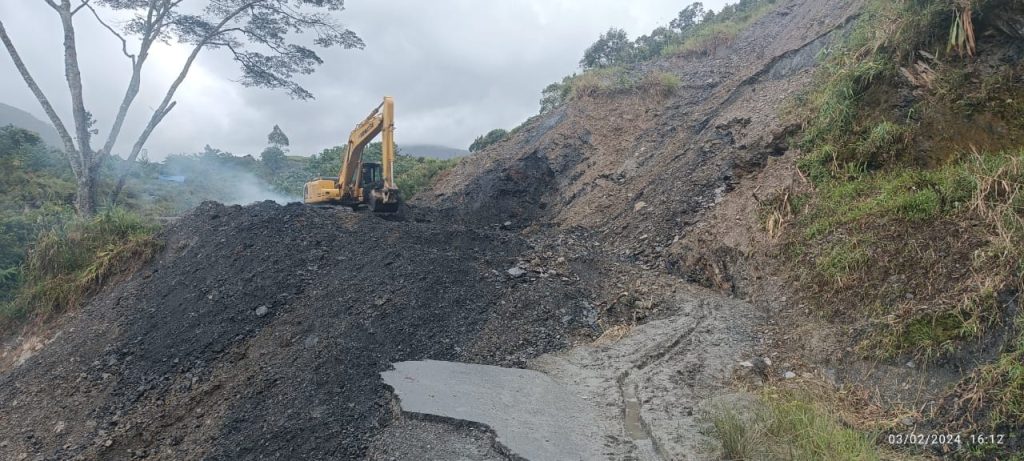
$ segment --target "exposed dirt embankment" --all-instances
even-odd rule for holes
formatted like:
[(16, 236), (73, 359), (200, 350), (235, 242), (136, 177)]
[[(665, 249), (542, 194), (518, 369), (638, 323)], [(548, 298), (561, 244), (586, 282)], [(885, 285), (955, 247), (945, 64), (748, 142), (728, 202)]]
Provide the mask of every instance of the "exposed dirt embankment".
[(591, 298), (574, 275), (541, 277), (532, 271), (518, 278), (505, 273), (530, 246), (510, 231), (472, 229), (434, 221), (426, 212), (407, 222), (386, 221), (373, 215), (269, 202), (248, 207), (205, 204), (166, 230), (167, 248), (154, 265), (98, 298), (57, 327), (59, 338), (22, 364), (0, 375), (0, 458), (128, 458), (145, 455), (173, 459), (351, 459), (363, 456), (369, 436), (393, 417), (378, 375), (393, 362), (426, 358), (514, 365), (539, 354), (567, 346), (571, 336), (593, 334), (595, 314), (582, 300)]
[(792, 97), (807, 88), (820, 51), (843, 32), (862, 4), (854, 0), (793, 0), (784, 2), (742, 32), (731, 45), (720, 48), (711, 58), (672, 58), (648, 64), (635, 72), (663, 71), (677, 76), (682, 83), (672, 94), (649, 95), (638, 90), (619, 90), (574, 98), (565, 105), (528, 121), (508, 139), (461, 163), (430, 192), (421, 194), (419, 201), (465, 216), (492, 222), (549, 222), (563, 229), (583, 229), (595, 232), (605, 241), (620, 241), (621, 255), (642, 260), (658, 260), (662, 249), (673, 242), (744, 175), (759, 168), (769, 156), (784, 154), (791, 123), (781, 115)]

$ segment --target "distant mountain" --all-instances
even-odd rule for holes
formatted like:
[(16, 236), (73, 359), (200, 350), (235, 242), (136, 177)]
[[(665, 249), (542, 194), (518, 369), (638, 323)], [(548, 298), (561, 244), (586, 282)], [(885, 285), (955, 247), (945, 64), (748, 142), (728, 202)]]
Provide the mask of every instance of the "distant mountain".
[(12, 106), (0, 103), (0, 126), (14, 125), (14, 126), (37, 133), (44, 142), (52, 147), (62, 149), (63, 143), (55, 130), (50, 124), (38, 119), (31, 114), (25, 111)]
[(446, 159), (468, 155), (470, 153), (466, 150), (436, 145), (409, 145), (403, 144), (399, 146), (401, 154), (405, 155), (441, 159)]

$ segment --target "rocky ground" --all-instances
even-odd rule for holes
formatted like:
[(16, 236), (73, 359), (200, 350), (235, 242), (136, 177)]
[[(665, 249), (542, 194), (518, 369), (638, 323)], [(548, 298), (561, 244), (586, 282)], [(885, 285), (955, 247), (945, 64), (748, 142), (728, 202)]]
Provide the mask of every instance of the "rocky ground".
[(0, 459), (17, 459), (23, 455), (47, 459), (159, 457), (170, 459), (323, 459), (363, 457), (371, 435), (395, 417), (378, 376), (391, 362), (427, 358), (513, 365), (597, 333), (596, 312), (589, 304), (591, 289), (567, 272), (536, 267), (508, 273), (531, 247), (513, 232), (500, 229), (471, 229), (429, 220), (387, 221), (374, 215), (268, 202), (247, 207), (205, 204), (166, 230), (167, 250), (154, 264), (60, 323), (54, 341), (21, 364), (0, 375)]

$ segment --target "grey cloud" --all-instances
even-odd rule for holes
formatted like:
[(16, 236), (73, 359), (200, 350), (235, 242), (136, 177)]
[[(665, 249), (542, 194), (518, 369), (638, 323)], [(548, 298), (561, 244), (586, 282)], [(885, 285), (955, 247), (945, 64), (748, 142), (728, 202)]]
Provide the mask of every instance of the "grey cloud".
[[(397, 141), (401, 144), (426, 143), (465, 148), (476, 136), (496, 127), (511, 128), (537, 112), (540, 89), (574, 71), (583, 49), (608, 27), (623, 27), (634, 37), (666, 23), (690, 1), (653, 0), (634, 2), (606, 0), (451, 0), (428, 2), (413, 0), (350, 0), (339, 18), (367, 42), (364, 50), (327, 50), (320, 53), (326, 62), (315, 74), (299, 79), (318, 99), (304, 102), (291, 100), (283, 93), (241, 87), (232, 81), (238, 76), (237, 68), (223, 52), (214, 50), (202, 56), (189, 79), (179, 92), (179, 104), (148, 143), (149, 158), (158, 159), (169, 153), (199, 151), (205, 143), (240, 155), (260, 153), (271, 126), (279, 123), (292, 140), (292, 153), (307, 155), (344, 142), (350, 128), (387, 94), (396, 97), (398, 121)], [(59, 26), (43, 3), (35, 0), (6, 0), (0, 3), (0, 14), (35, 74), (54, 101), (65, 101)], [(115, 108), (125, 85), (127, 64), (119, 52), (117, 41), (84, 16), (79, 21), (82, 60), (88, 98), (102, 131)], [(127, 149), (162, 96), (183, 57), (184, 49), (172, 47), (160, 50), (148, 71), (144, 87), (118, 147)], [(0, 83), (5, 91), (0, 100), (42, 116), (41, 110), (6, 57), (0, 59)], [(718, 9), (725, 1), (704, 1), (706, 6)]]

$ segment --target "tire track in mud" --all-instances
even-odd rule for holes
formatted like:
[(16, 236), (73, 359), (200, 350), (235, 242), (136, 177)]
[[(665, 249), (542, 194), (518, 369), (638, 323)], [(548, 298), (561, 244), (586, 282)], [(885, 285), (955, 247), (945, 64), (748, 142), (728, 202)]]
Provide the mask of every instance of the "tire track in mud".
[[(651, 366), (656, 364), (675, 352), (688, 350), (692, 345), (692, 337), (695, 331), (704, 324), (706, 319), (706, 315), (696, 315), (696, 322), (667, 346), (658, 348), (641, 362), (629, 369), (622, 372), (616, 380), (621, 398), (623, 410), (623, 428), (627, 436), (631, 438), (638, 451), (638, 457), (642, 460), (658, 461), (671, 458), (660, 445), (657, 437), (644, 419), (642, 414), (643, 404), (637, 396), (639, 383), (631, 381), (630, 377), (635, 377)], [(703, 308), (707, 302), (703, 300), (697, 300), (698, 308)], [(702, 314), (707, 314), (706, 309), (702, 309)]]
[(594, 343), (540, 357), (530, 363), (531, 367), (545, 372), (593, 403), (611, 433), (607, 434), (606, 454), (609, 459), (646, 461), (704, 459), (714, 458), (717, 447), (701, 433), (700, 410), (707, 400), (722, 392), (739, 358), (753, 354), (752, 328), (758, 315), (751, 305), (675, 281), (680, 292), (664, 302), (675, 303), (676, 310), (666, 318), (635, 327), (620, 340), (612, 343)]

